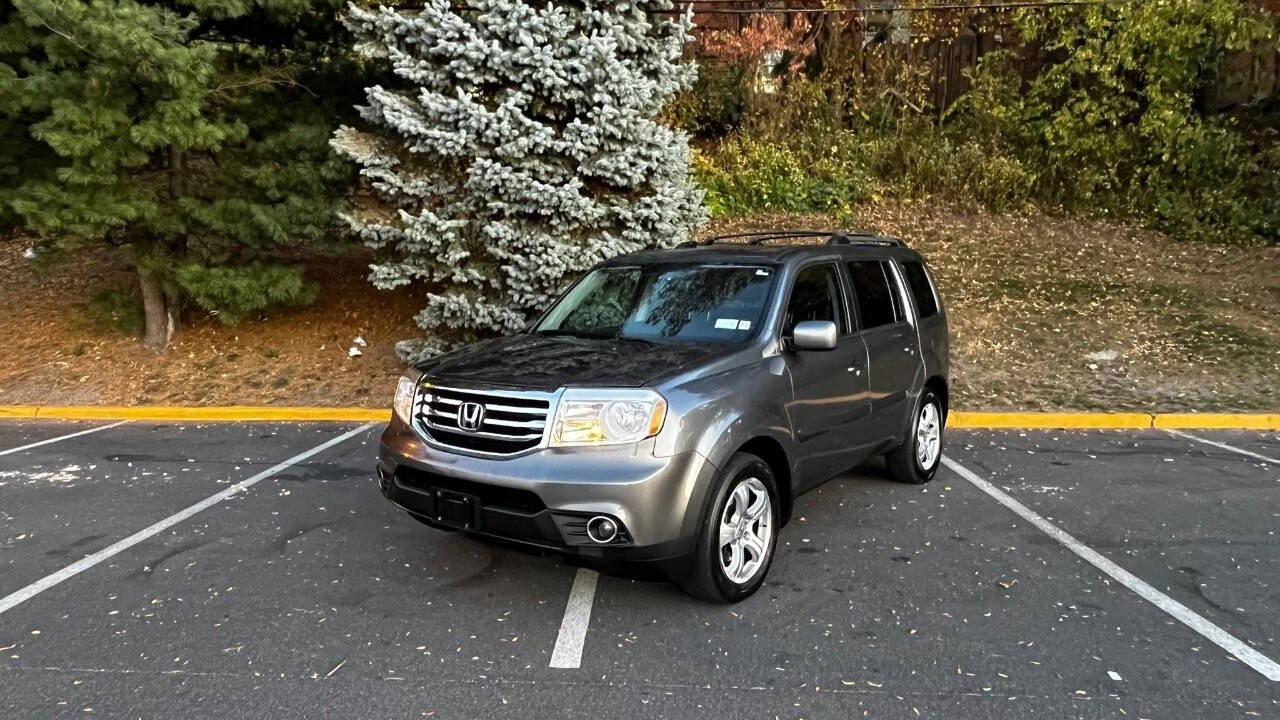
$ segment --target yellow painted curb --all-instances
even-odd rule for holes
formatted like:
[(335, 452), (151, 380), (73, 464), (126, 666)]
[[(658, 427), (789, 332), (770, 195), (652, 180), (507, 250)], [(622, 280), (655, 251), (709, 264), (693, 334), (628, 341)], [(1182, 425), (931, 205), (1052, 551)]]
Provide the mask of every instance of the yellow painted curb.
[[(34, 416), (39, 419), (60, 420), (124, 420), (190, 422), (261, 421), (332, 421), (355, 422), (387, 422), (390, 418), (390, 409), (250, 406), (195, 407), (173, 406), (44, 406), (38, 408)], [(4, 410), (0, 407), (0, 417), (6, 417)]]
[(1175, 429), (1239, 429), (1262, 430), (1280, 430), (1280, 414), (1206, 414), (1184, 413), (1155, 414), (1153, 427)]
[(0, 406), (0, 419), (33, 419), (37, 416), (38, 406)]
[(949, 414), (947, 425), (951, 428), (965, 428), (1054, 429), (1149, 429), (1152, 425), (1152, 415), (1144, 413), (1065, 413), (1043, 412), (969, 412), (957, 411)]

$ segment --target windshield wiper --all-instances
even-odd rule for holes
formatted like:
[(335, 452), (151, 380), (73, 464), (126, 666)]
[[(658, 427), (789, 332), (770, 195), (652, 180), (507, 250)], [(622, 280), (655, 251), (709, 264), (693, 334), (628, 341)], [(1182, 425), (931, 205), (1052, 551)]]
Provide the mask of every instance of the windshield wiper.
[(640, 343), (651, 346), (659, 344), (657, 341), (639, 337), (618, 335), (611, 339), (615, 341), (625, 342)]
[(582, 339), (610, 339), (614, 336), (604, 333), (585, 333), (566, 330), (554, 329), (556, 330), (540, 330), (533, 333), (537, 335), (551, 337), (570, 337)]

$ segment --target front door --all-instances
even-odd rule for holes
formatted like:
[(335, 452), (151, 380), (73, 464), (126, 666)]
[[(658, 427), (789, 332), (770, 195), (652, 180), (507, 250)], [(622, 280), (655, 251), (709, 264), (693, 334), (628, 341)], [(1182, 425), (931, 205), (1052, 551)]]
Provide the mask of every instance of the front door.
[(860, 449), (849, 435), (849, 429), (868, 412), (867, 397), (868, 386), (867, 353), (862, 341), (851, 329), (839, 269), (834, 262), (805, 266), (798, 273), (792, 287), (784, 320), (784, 338), (789, 336), (796, 323), (823, 319), (837, 324), (839, 340), (835, 350), (802, 350), (789, 345), (786, 356), (793, 387), (793, 399), (790, 410), (794, 433), (802, 456), (795, 491), (801, 492), (850, 467), (856, 460)]

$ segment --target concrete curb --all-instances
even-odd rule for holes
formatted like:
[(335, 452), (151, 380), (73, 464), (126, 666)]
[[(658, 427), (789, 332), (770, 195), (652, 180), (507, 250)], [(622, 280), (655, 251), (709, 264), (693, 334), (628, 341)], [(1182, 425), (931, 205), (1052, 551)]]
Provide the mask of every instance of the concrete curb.
[[(122, 420), (184, 422), (304, 422), (319, 421), (342, 422), (386, 422), (390, 416), (390, 410), (381, 408), (354, 408), (255, 406), (190, 407), (182, 406), (0, 406), (0, 420)], [(977, 412), (953, 411), (948, 420), (948, 427), (981, 429), (1221, 429), (1280, 430), (1280, 413), (1241, 414), (1237, 413), (1092, 413), (1050, 412)]]

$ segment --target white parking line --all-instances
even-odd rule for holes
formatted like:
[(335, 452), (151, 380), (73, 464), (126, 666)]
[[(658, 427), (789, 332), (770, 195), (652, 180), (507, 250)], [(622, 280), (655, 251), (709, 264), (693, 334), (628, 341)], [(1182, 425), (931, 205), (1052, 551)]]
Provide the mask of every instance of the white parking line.
[(1006, 493), (944, 455), (942, 462), (950, 469), (1022, 518), (1053, 538), (1077, 555), (1177, 620), (1194, 630), (1270, 680), (1280, 682), (1280, 665), (1191, 610), (1122, 568), (1056, 526)]
[(94, 427), (89, 429), (52, 438), (4, 450), (0, 450), (0, 456), (6, 455), (57, 442), (64, 440), (105, 430), (119, 426), (128, 422), (127, 419), (110, 424)]
[(1257, 459), (1269, 463), (1280, 465), (1280, 459), (1273, 458), (1239, 448), (1223, 443), (1203, 438), (1184, 432), (1172, 429), (1166, 429), (1166, 432), (1181, 437)]
[(46, 590), (201, 512), (277, 473), (301, 462), (368, 429), (378, 423), (369, 423), (340, 435), (271, 467), (249, 478), (234, 484), (225, 489), (101, 550), (91, 554), (7, 596), (0, 599), (0, 615)]
[(589, 625), (591, 610), (599, 573), (586, 569), (578, 569), (566, 606), (565, 612), (550, 663), (551, 668), (576, 668), (580, 667), (586, 633)]

